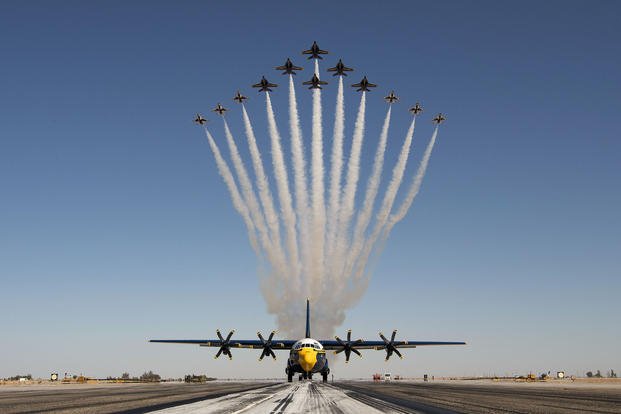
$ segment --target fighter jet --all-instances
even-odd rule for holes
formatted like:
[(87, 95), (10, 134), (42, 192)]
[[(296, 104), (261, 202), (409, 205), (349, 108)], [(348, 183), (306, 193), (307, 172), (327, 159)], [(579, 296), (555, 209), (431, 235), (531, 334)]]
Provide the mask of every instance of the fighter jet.
[(285, 71), (281, 73), (284, 75), (287, 74), (297, 75), (295, 71), (300, 71), (304, 69), (302, 67), (294, 66), (290, 59), (288, 57), (284, 65), (276, 67), (275, 69), (277, 70), (281, 70)]
[(422, 112), (423, 109), (419, 102), (417, 102), (413, 107), (408, 110), (415, 116), (419, 113)]
[(324, 59), (318, 55), (323, 54), (328, 54), (328, 51), (322, 50), (319, 48), (316, 41), (314, 41), (313, 44), (309, 50), (306, 50), (301, 53), (303, 54), (307, 54), (312, 55), (308, 57), (309, 60), (314, 58), (319, 59)]
[(384, 99), (390, 104), (392, 104), (398, 101), (399, 99), (394, 93), (394, 91), (390, 91), (392, 92), (387, 96)]
[(224, 115), (225, 112), (229, 110), (225, 108), (219, 103), (218, 103), (216, 107), (211, 111), (216, 112), (220, 115)]
[(442, 113), (439, 113), (432, 121), (438, 125), (443, 122), (443, 121), (447, 119), (444, 117)]
[(238, 90), (234, 98), (232, 99), (234, 100), (238, 103), (243, 104), (244, 100), (245, 100), (249, 99), (245, 96), (241, 95), (241, 94)]
[(207, 121), (207, 119), (203, 118), (201, 114), (197, 113), (196, 116), (197, 116), (195, 120), (194, 118), (194, 122), (200, 125), (204, 125)]
[(327, 71), (332, 72), (337, 72), (332, 75), (335, 76), (340, 75), (344, 76), (347, 76), (346, 71), (353, 71), (353, 68), (351, 68), (347, 67), (343, 64), (341, 59), (339, 59), (339, 60), (335, 67), (327, 69)]
[(366, 76), (364, 76), (360, 83), (350, 85), (353, 87), (358, 88), (357, 91), (370, 91), (368, 88), (376, 87), (378, 85), (368, 82), (368, 81)]
[(277, 87), (279, 85), (270, 83), (267, 79), (263, 76), (260, 82), (251, 86), (254, 88), (260, 88), (258, 92), (272, 91), (273, 90), (269, 88)]
[(322, 89), (320, 85), (324, 85), (328, 83), (319, 79), (316, 74), (313, 74), (313, 78), (309, 81), (303, 82), (303, 85), (312, 85), (307, 89)]

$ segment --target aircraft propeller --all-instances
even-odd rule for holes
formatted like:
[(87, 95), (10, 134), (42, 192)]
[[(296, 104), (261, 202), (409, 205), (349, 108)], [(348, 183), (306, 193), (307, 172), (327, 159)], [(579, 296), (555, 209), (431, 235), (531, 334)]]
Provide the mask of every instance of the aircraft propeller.
[(385, 345), (378, 349), (385, 349), (386, 351), (386, 359), (385, 359), (387, 362), (393, 353), (393, 352), (402, 359), (403, 357), (399, 351), (398, 351), (397, 347), (394, 343), (395, 338), (397, 331), (398, 330), (394, 330), (392, 333), (391, 339), (389, 342), (384, 335), (380, 331), (379, 335), (383, 341), (384, 341)]
[(260, 361), (266, 356), (272, 356), (275, 361), (276, 357), (276, 356), (272, 348), (272, 340), (274, 335), (276, 331), (272, 331), (266, 341), (260, 332), (257, 332), (257, 334), (262, 343), (263, 347), (262, 353), (261, 354), (259, 358), (259, 362)]
[(220, 342), (220, 347), (217, 353), (214, 358), (217, 359), (222, 354), (226, 355), (230, 359), (232, 359), (232, 356), (230, 348), (230, 340), (235, 330), (230, 331), (226, 339), (224, 339), (219, 329), (216, 332), (219, 338)]
[(348, 363), (350, 358), (351, 352), (353, 352), (362, 358), (361, 354), (358, 350), (354, 348), (354, 344), (355, 346), (364, 341), (361, 338), (355, 341), (351, 341), (351, 329), (347, 331), (347, 342), (343, 341), (337, 336), (335, 336), (336, 341), (343, 347), (334, 353), (337, 354), (344, 351), (345, 353), (346, 363)]

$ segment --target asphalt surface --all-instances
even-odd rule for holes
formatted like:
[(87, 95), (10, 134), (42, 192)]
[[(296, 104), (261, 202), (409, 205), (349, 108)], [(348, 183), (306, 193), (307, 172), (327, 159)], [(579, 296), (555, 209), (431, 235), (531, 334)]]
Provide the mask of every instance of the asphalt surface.
[(570, 383), (549, 384), (495, 383), (475, 381), (419, 382), (405, 382), (377, 383), (362, 381), (353, 381), (330, 384), (306, 381), (289, 384), (280, 382), (218, 382), (203, 384), (157, 384), (71, 385), (20, 387), (0, 387), (0, 414), (23, 413), (118, 413), (131, 414), (151, 412), (164, 414), (217, 413), (328, 413), (341, 414), (416, 413), (443, 414), (466, 413), (621, 413), (621, 386), (576, 386)]
[(415, 412), (436, 413), (448, 412), (469, 413), (542, 413), (548, 414), (565, 413), (621, 413), (621, 387), (594, 386), (580, 387), (561, 383), (552, 385), (539, 383), (532, 384), (522, 383), (487, 384), (471, 383), (467, 381), (416, 383), (394, 381), (390, 383), (352, 382), (335, 384), (341, 388), (366, 397), (370, 397), (395, 404), (405, 409), (409, 409)]
[(117, 413), (130, 414), (142, 413), (174, 406), (188, 404), (198, 401), (220, 397), (224, 395), (262, 388), (273, 383), (246, 383), (210, 382), (205, 384), (164, 383), (160, 384), (117, 384), (93, 385), (89, 384), (77, 385), (40, 386), (26, 387), (0, 387), (0, 413), (5, 414), (30, 413), (89, 414)]

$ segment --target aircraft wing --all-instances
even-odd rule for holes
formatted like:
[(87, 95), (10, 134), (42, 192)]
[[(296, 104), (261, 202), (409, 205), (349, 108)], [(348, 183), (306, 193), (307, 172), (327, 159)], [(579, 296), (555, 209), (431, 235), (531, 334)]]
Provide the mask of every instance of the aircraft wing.
[[(156, 339), (148, 341), (154, 343), (164, 343), (189, 344), (198, 345), (204, 347), (220, 347), (222, 342), (218, 339), (162, 339)], [(231, 339), (228, 346), (232, 348), (262, 349), (265, 345), (259, 340), (237, 340)], [(294, 340), (278, 340), (274, 339), (272, 342), (271, 348), (275, 350), (290, 350), (296, 341)]]
[[(394, 341), (394, 346), (401, 348), (413, 348), (421, 346), (457, 345), (465, 345), (465, 342), (451, 342), (429, 341)], [(386, 344), (382, 341), (363, 341), (352, 346), (356, 349), (366, 349), (383, 350)], [(338, 350), (344, 347), (335, 340), (320, 340), (320, 342), (326, 350)]]

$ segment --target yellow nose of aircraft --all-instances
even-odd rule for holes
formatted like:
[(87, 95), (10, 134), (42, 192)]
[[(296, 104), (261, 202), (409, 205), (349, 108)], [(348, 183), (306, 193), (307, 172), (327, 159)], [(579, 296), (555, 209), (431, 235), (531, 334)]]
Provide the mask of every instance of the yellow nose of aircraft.
[(312, 348), (302, 348), (299, 352), (299, 361), (300, 365), (304, 371), (308, 372), (312, 371), (312, 370), (315, 365), (317, 361), (317, 351)]

